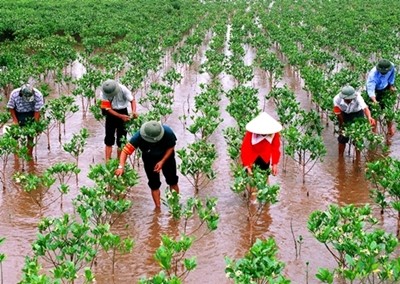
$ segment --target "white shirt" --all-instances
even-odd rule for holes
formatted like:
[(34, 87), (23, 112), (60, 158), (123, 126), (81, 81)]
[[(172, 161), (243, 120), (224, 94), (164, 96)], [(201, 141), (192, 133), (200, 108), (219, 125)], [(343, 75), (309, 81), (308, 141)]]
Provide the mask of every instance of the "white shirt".
[(127, 87), (121, 84), (119, 84), (121, 91), (111, 99), (110, 99), (102, 92), (101, 91), (101, 96), (103, 100), (108, 100), (110, 101), (112, 105), (112, 109), (122, 109), (127, 108), (130, 104), (131, 101), (135, 99), (134, 97)]
[(252, 133), (252, 139), (251, 141), (252, 145), (258, 144), (259, 143), (264, 139), (268, 141), (270, 143), (272, 143), (272, 141), (274, 137), (275, 134), (272, 134), (264, 136), (260, 134)]
[(366, 108), (367, 106), (364, 100), (361, 95), (357, 94), (355, 98), (348, 104), (343, 100), (345, 99), (340, 98), (339, 94), (334, 97), (333, 102), (334, 106), (335, 106), (339, 107), (342, 112), (347, 113), (352, 113), (357, 112)]

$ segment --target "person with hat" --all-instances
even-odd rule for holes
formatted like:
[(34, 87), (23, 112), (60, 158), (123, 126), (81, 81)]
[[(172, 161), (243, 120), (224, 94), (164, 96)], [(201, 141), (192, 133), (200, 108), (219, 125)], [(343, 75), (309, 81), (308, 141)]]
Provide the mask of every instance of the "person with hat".
[[(25, 126), (31, 122), (35, 121), (39, 121), (40, 117), (40, 112), (44, 105), (44, 99), (42, 93), (38, 89), (34, 88), (29, 84), (25, 84), (19, 88), (14, 89), (11, 93), (7, 106), (9, 110), (14, 124), (21, 126)], [(33, 150), (33, 138), (29, 138), (27, 146), (29, 155), (32, 156)]]
[[(338, 119), (340, 132), (344, 125), (348, 123), (352, 123), (356, 118), (362, 118), (367, 117), (368, 120), (371, 126), (375, 126), (375, 121), (372, 117), (369, 109), (367, 105), (361, 95), (357, 93), (355, 89), (351, 86), (344, 86), (341, 90), (333, 99), (333, 110), (335, 114)], [(346, 143), (348, 143), (349, 138), (344, 136), (340, 133), (338, 138), (339, 148), (339, 156), (343, 156), (345, 148)]]
[[(252, 175), (252, 170), (255, 165), (263, 170), (267, 170), (271, 168), (271, 174), (275, 176), (278, 172), (278, 161), (279, 163), (281, 153), (280, 148), (280, 132), (282, 129), (282, 125), (270, 115), (265, 112), (262, 112), (249, 122), (246, 126), (246, 132), (243, 139), (241, 147), (241, 161), (248, 174)], [(257, 196), (253, 193), (253, 189), (249, 189), (251, 202), (255, 202)]]
[(150, 187), (153, 200), (156, 208), (160, 208), (161, 204), (160, 193), (161, 180), (160, 182), (160, 171), (162, 171), (167, 183), (170, 187), (172, 189), (179, 193), (177, 170), (175, 155), (176, 136), (171, 128), (156, 121), (149, 121), (144, 123), (136, 133), (131, 137), (129, 141), (124, 147), (121, 153), (120, 158), (119, 165), (115, 173), (118, 177), (123, 174), (126, 161), (128, 156), (132, 154), (137, 149), (141, 150), (144, 167), (148, 181), (148, 186)]
[[(389, 92), (394, 93), (396, 89), (394, 85), (395, 81), (396, 73), (396, 69), (393, 63), (386, 59), (380, 59), (376, 66), (371, 69), (369, 73), (367, 78), (366, 87), (367, 93), (373, 103), (379, 103), (380, 107), (384, 108), (385, 106), (382, 100), (385, 95)], [(392, 121), (387, 121), (388, 130), (388, 134), (392, 136), (394, 133), (393, 125)], [(374, 127), (374, 133), (376, 130)]]
[[(124, 123), (128, 121), (132, 118), (136, 118), (138, 115), (136, 111), (136, 102), (135, 98), (126, 86), (119, 83), (114, 80), (109, 79), (102, 83), (101, 92), (101, 108), (103, 113), (106, 117), (105, 122), (105, 137), (104, 141), (105, 145), (105, 158), (106, 162), (111, 158), (112, 152), (112, 148), (115, 143), (117, 144), (117, 156), (119, 159), (121, 152), (121, 147), (124, 137), (126, 139), (127, 131)], [(129, 115), (128, 110), (129, 104), (131, 109), (131, 116)], [(116, 132), (116, 138), (114, 137)]]

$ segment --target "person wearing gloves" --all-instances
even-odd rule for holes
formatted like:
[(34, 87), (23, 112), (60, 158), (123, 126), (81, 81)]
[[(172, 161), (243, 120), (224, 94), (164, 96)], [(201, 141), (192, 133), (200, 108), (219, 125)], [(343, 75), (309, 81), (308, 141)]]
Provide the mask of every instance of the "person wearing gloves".
[[(119, 159), (121, 152), (121, 147), (124, 137), (126, 139), (127, 131), (124, 123), (128, 121), (132, 118), (136, 118), (138, 115), (136, 111), (136, 102), (135, 98), (129, 90), (128, 88), (114, 80), (109, 79), (103, 82), (101, 89), (101, 108), (103, 113), (106, 117), (105, 122), (105, 137), (104, 141), (105, 145), (105, 159), (106, 163), (111, 157), (112, 153), (112, 148), (115, 143), (117, 144), (117, 156)], [(131, 117), (128, 113), (128, 105), (131, 109)], [(116, 138), (114, 137), (116, 132)]]
[(367, 105), (361, 95), (356, 92), (352, 86), (344, 86), (341, 90), (333, 99), (333, 110), (335, 114), (338, 119), (340, 132), (338, 139), (339, 156), (343, 156), (346, 144), (349, 140), (349, 138), (342, 135), (341, 132), (342, 129), (345, 124), (351, 123), (357, 118), (362, 118), (366, 117), (372, 127), (375, 125), (375, 120), (372, 118), (371, 113)]
[(119, 165), (115, 173), (118, 177), (123, 174), (126, 161), (128, 156), (134, 153), (135, 149), (140, 149), (142, 154), (142, 159), (144, 164), (144, 168), (148, 179), (148, 186), (150, 187), (153, 200), (156, 208), (160, 208), (161, 205), (160, 190), (161, 183), (160, 178), (160, 172), (162, 171), (167, 183), (170, 187), (172, 189), (179, 193), (177, 170), (177, 167), (175, 157), (175, 147), (177, 138), (171, 128), (156, 121), (147, 121), (140, 128), (130, 139), (121, 152)]
[[(385, 59), (380, 59), (376, 66), (372, 68), (368, 74), (366, 86), (367, 93), (373, 103), (378, 103), (382, 109), (385, 107), (383, 100), (384, 96), (389, 94), (393, 94), (396, 90), (395, 86), (394, 86), (396, 74), (396, 69), (393, 63)], [(388, 131), (388, 135), (393, 136), (394, 134), (393, 124), (392, 121), (387, 121)], [(376, 132), (376, 128), (374, 126), (374, 132)]]
[[(40, 112), (44, 105), (44, 99), (42, 93), (37, 89), (28, 84), (25, 84), (19, 88), (15, 89), (11, 92), (7, 107), (9, 110), (14, 124), (17, 124), (22, 127), (34, 121), (39, 121), (40, 117)], [(29, 137), (27, 145), (28, 151), (28, 155), (32, 156), (33, 150), (33, 138)]]

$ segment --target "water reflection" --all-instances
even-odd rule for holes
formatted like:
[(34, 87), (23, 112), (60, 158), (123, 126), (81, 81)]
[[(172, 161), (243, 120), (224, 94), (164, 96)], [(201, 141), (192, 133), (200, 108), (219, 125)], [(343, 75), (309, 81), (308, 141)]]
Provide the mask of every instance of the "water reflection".
[(371, 202), (369, 195), (369, 185), (364, 176), (364, 172), (365, 164), (359, 159), (354, 159), (350, 157), (339, 157), (336, 164), (336, 170), (335, 187), (337, 194), (337, 203), (340, 205), (355, 204), (359, 204), (359, 205)]
[[(298, 166), (289, 159), (281, 162), (280, 173), (273, 181), (282, 184), (278, 203), (266, 207), (256, 225), (252, 228), (247, 219), (247, 210), (245, 202), (230, 190), (231, 178), (225, 142), (221, 130), (236, 123), (225, 110), (228, 103), (227, 98), (223, 94), (220, 104), (222, 123), (210, 140), (216, 144), (219, 158), (216, 162), (217, 178), (205, 187), (202, 197), (209, 195), (219, 198), (217, 209), (220, 214), (219, 229), (195, 243), (190, 251), (189, 256), (196, 256), (198, 260), (198, 268), (188, 275), (187, 283), (230, 283), (225, 277), (224, 271), (225, 267), (224, 256), (236, 259), (242, 258), (251, 246), (251, 234), (256, 238), (274, 237), (279, 247), (279, 258), (287, 264), (286, 271), (293, 283), (305, 283), (305, 262), (310, 262), (310, 283), (318, 283), (312, 279), (318, 267), (331, 267), (334, 263), (321, 245), (307, 232), (307, 220), (310, 213), (315, 210), (324, 210), (328, 204), (336, 202), (342, 205), (353, 203), (358, 204), (369, 202), (369, 184), (364, 177), (365, 164), (362, 158), (358, 163), (353, 163), (352, 157), (345, 156), (341, 163), (337, 156), (337, 142), (331, 131), (326, 131), (324, 138), (328, 153), (323, 162), (317, 164), (306, 178), (306, 184), (302, 184)], [(124, 236), (132, 236), (136, 243), (132, 253), (118, 257), (115, 270), (116, 275), (111, 275), (111, 261), (107, 256), (100, 255), (95, 271), (97, 283), (136, 283), (142, 276), (150, 277), (162, 270), (154, 259), (154, 253), (160, 245), (161, 235), (166, 234), (176, 239), (182, 231), (181, 224), (173, 220), (164, 206), (161, 212), (152, 212), (152, 201), (142, 168), (137, 168), (141, 177), (141, 181), (128, 196), (134, 204), (130, 211), (113, 227), (113, 231)], [(0, 236), (7, 236), (6, 246), (0, 247), (0, 252), (4, 249), (7, 256), (4, 266), (6, 283), (17, 283), (23, 263), (24, 256), (30, 253), (30, 244), (35, 238), (40, 213), (38, 207), (32, 203), (30, 196), (13, 185), (7, 185), (7, 189), (1, 194), (0, 215), (1, 219)], [(177, 149), (184, 147), (194, 139), (185, 129), (179, 118), (183, 114), (188, 113), (193, 107), (195, 94), (200, 91), (199, 84), (209, 82), (209, 75), (199, 74), (196, 68), (196, 64), (192, 66), (182, 66), (178, 71), (184, 72), (183, 81), (175, 88), (173, 111), (167, 122), (178, 135)], [(82, 113), (78, 112), (69, 118), (66, 136), (63, 141), (69, 140), (71, 136), (83, 127), (89, 128), (90, 135), (84, 154), (80, 158), (80, 184), (91, 186), (91, 182), (86, 176), (91, 164), (104, 162), (102, 140), (104, 127), (89, 116), (83, 120)], [(14, 159), (9, 176), (15, 171), (25, 169), (29, 172), (38, 173), (46, 169), (50, 165), (60, 161), (70, 161), (69, 155), (64, 152), (53, 130), (51, 141), (54, 145), (49, 152), (44, 141), (37, 146), (37, 162), (30, 167), (22, 165), (18, 159)], [(295, 91), (302, 106), (306, 109), (311, 108), (310, 99), (302, 88), (302, 81), (297, 71), (286, 65), (285, 74), (279, 85), (287, 84)], [(270, 86), (264, 71), (256, 68), (252, 86), (259, 90), (260, 106), (263, 110), (274, 113), (275, 107), (272, 102), (264, 102), (265, 93), (269, 91)], [(296, 239), (301, 235), (304, 239), (301, 256), (296, 260), (291, 231), (291, 221)], [(193, 187), (180, 175), (181, 191), (185, 199), (193, 195)], [(236, 84), (231, 76), (220, 76), (225, 91), (232, 89)], [(76, 79), (83, 75), (83, 67), (76, 63), (72, 66)], [(399, 144), (395, 138), (391, 147), (394, 155), (398, 154)], [(59, 207), (54, 207), (45, 212), (51, 215), (60, 214)], [(79, 187), (74, 187), (70, 194), (70, 200), (79, 193)], [(201, 62), (205, 60), (203, 46), (197, 59)], [(246, 59), (249, 63), (253, 61), (255, 55), (247, 54)], [(66, 204), (65, 208), (73, 212), (72, 204)], [(393, 229), (393, 223), (388, 222), (387, 227)], [(140, 96), (145, 90), (138, 90)], [(250, 53), (255, 51), (251, 49), (246, 50)], [(226, 55), (231, 52), (226, 48)]]

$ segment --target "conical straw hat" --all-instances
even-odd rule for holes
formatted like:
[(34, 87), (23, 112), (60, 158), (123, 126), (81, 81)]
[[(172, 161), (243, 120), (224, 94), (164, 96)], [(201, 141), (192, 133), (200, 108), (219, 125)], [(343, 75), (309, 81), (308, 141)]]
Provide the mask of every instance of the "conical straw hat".
[(271, 134), (276, 133), (282, 130), (282, 125), (270, 115), (264, 112), (261, 112), (261, 113), (249, 122), (246, 126), (246, 130), (253, 133), (260, 134)]

